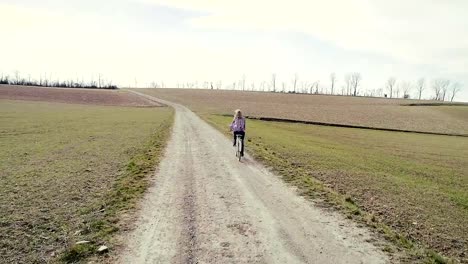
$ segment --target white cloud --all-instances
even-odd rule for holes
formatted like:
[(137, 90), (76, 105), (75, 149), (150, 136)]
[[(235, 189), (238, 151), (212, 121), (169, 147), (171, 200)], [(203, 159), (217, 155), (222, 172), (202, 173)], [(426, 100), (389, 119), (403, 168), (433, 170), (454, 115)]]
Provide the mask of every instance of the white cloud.
[(200, 0), (144, 0), (149, 2), (181, 8), (187, 8), (207, 14), (191, 20), (190, 24), (199, 28), (234, 30), (294, 31), (303, 32), (343, 48), (387, 55), (409, 63), (440, 63), (449, 65), (468, 58), (445, 58), (444, 55), (456, 49), (468, 50), (468, 19), (464, 13), (468, 8), (468, 2), (455, 0), (449, 1), (426, 1), (420, 0), (406, 1), (400, 0), (394, 1), (354, 0), (350, 1), (332, 0), (327, 1), (313, 0), (297, 0), (279, 1), (257, 0), (218, 1)]

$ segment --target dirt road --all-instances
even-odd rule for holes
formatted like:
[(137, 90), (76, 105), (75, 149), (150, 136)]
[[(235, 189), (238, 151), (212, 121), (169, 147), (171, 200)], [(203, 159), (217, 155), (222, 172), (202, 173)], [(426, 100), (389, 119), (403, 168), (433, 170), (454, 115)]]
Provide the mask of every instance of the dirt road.
[(136, 225), (137, 229), (126, 237), (127, 245), (120, 259), (120, 263), (385, 263), (389, 260), (382, 252), (370, 243), (364, 242), (370, 237), (368, 233), (340, 215), (328, 212), (316, 207), (296, 194), (294, 190), (247, 155), (243, 162), (237, 161), (232, 143), (218, 131), (210, 126), (185, 107), (159, 100), (174, 107), (176, 112), (173, 134), (168, 144), (165, 155), (154, 178), (154, 183), (147, 193)]

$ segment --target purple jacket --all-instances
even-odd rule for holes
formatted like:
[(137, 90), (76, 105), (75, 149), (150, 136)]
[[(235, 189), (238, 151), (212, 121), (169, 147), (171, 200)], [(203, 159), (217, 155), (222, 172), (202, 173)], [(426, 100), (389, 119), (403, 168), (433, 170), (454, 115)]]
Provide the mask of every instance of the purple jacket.
[(232, 122), (230, 126), (231, 130), (235, 132), (240, 132), (240, 131), (244, 132), (245, 130), (246, 125), (245, 118), (243, 117), (241, 118), (235, 118)]

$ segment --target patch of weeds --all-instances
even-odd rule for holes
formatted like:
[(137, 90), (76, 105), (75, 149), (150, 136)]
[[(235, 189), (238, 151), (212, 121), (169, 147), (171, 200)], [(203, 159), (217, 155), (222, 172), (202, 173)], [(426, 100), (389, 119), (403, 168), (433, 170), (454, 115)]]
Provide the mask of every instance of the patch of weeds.
[(361, 210), (357, 209), (356, 209), (352, 211), (352, 214), (358, 216), (356, 215), (361, 215)]
[(70, 248), (62, 255), (60, 259), (62, 262), (69, 263), (75, 263), (93, 254), (96, 250), (96, 246), (91, 243), (87, 243), (89, 244), (76, 244), (74, 245)]
[(381, 249), (385, 252), (392, 253), (394, 253), (394, 249), (388, 245), (386, 245)]
[(429, 250), (428, 254), (433, 261), (432, 263), (437, 264), (445, 264), (450, 263), (449, 261), (442, 256), (436, 252), (432, 250)]
[(351, 196), (346, 196), (345, 198), (345, 202), (349, 203), (353, 205), (355, 205), (355, 203)]

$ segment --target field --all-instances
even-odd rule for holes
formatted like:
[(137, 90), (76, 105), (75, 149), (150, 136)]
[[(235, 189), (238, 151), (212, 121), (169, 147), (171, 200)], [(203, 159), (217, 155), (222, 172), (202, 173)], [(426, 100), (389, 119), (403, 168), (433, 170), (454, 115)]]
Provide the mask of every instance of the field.
[[(341, 208), (352, 217), (373, 227), (402, 248), (407, 248), (416, 258), (432, 253), (421, 248), (432, 249), (454, 259), (467, 263), (468, 238), (468, 138), (447, 136), (382, 131), (248, 120), (247, 131), (248, 138), (247, 147), (249, 153), (270, 167), (306, 195), (312, 197), (326, 205)], [(425, 118), (419, 125), (421, 131), (438, 131), (439, 126), (430, 121), (442, 117), (448, 117), (458, 120), (460, 127), (450, 126), (453, 132), (466, 133), (467, 106), (417, 106), (415, 112), (408, 110), (408, 118), (395, 100), (382, 100), (384, 108), (375, 102), (381, 100), (361, 98), (338, 98), (291, 95), (253, 94), (253, 98), (248, 97), (251, 93), (208, 91), (199, 91), (157, 90), (147, 89), (142, 91), (187, 105), (210, 123), (224, 132), (232, 118), (220, 115), (241, 107), (248, 114), (275, 113), (286, 118), (309, 117), (318, 115), (308, 115), (308, 101), (322, 101), (322, 120), (334, 120), (336, 112), (361, 111), (383, 115), (378, 111), (386, 111), (398, 115), (398, 119), (387, 119), (386, 127), (394, 129), (395, 120), (413, 120), (411, 115), (420, 115)], [(290, 111), (290, 104), (286, 104), (290, 96), (297, 99), (296, 112)], [(333, 100), (347, 100), (339, 111), (339, 105), (332, 105)], [(400, 126), (406, 129), (411, 128), (411, 121)], [(443, 261), (435, 254), (433, 260)], [(359, 117), (352, 120), (356, 122), (363, 122)], [(413, 109), (407, 105), (402, 109)], [(328, 110), (327, 99), (331, 105)], [(446, 122), (442, 118), (437, 122)], [(358, 102), (365, 102), (361, 107)], [(374, 100), (372, 105), (368, 100)], [(425, 109), (420, 114), (419, 109)]]
[(452, 106), (404, 106), (413, 103), (419, 103), (421, 101), (397, 99), (386, 99), (353, 97), (288, 94), (207, 90), (169, 89), (144, 89), (148, 93), (175, 102), (181, 103), (201, 113), (231, 114), (234, 109), (241, 108), (247, 115), (255, 117), (267, 117), (309, 121), (370, 127), (430, 132), (468, 135), (468, 105)]
[[(105, 245), (112, 251), (116, 243), (112, 238), (115, 232), (125, 227), (126, 222), (119, 217), (132, 208), (149, 183), (146, 176), (153, 170), (158, 161), (172, 122), (173, 111), (166, 107), (132, 107), (87, 105), (15, 100), (0, 100), (0, 263), (43, 263), (61, 261), (72, 262), (96, 253), (98, 246)], [(49, 100), (82, 103), (151, 106), (147, 101), (114, 91), (62, 91), (44, 88), (16, 88), (0, 87), (0, 99), (11, 95), (11, 89), (27, 93), (27, 99), (31, 99), (32, 91), (38, 91), (33, 97), (43, 100), (43, 94), (52, 95)], [(77, 246), (77, 241), (90, 241)]]
[(18, 86), (0, 85), (0, 99), (24, 100), (31, 101), (44, 101), (49, 102), (72, 103), (76, 104), (99, 105), (129, 106), (138, 107), (143, 107), (160, 106), (156, 103), (145, 99), (136, 95), (124, 91), (116, 90), (81, 89), (77, 88), (52, 88), (32, 87)]

